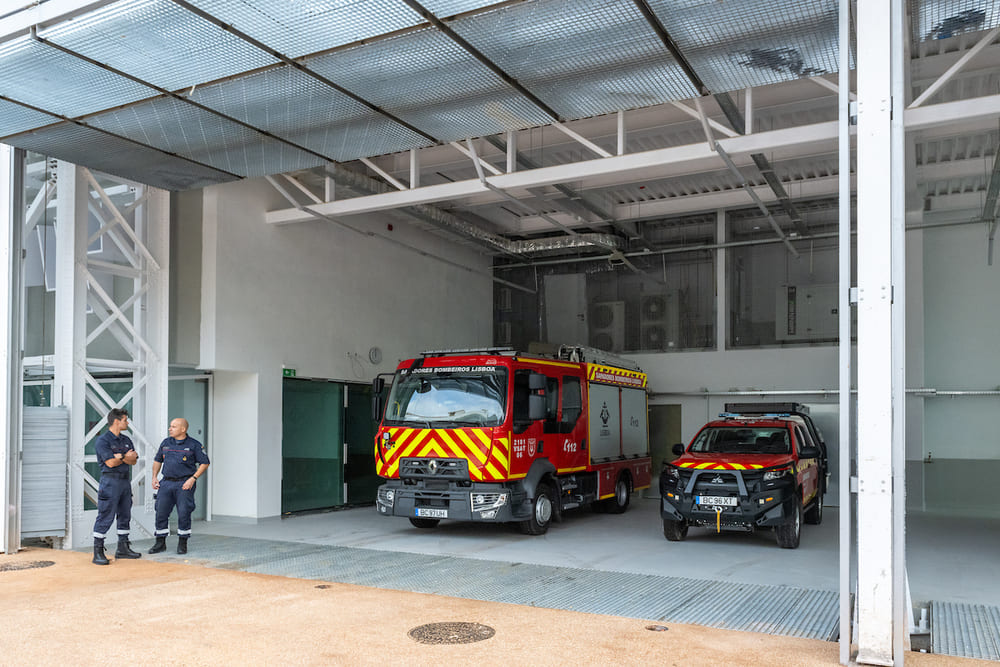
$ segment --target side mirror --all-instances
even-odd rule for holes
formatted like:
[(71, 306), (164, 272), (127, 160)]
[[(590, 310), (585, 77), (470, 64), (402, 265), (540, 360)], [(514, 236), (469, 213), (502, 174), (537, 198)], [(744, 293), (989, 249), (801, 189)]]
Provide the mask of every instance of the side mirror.
[(683, 455), (684, 451), (685, 451), (685, 447), (683, 443), (677, 443), (673, 445), (671, 450), (674, 455), (679, 456)]
[(818, 447), (812, 446), (807, 446), (799, 448), (799, 459), (811, 459), (820, 457), (820, 451)]
[(529, 420), (534, 421), (543, 419), (547, 417), (546, 400), (544, 395), (539, 395), (533, 394), (528, 396), (528, 416)]
[(372, 382), (372, 417), (373, 421), (378, 422), (381, 420), (382, 412), (382, 393), (384, 390), (385, 382), (383, 377), (376, 377)]

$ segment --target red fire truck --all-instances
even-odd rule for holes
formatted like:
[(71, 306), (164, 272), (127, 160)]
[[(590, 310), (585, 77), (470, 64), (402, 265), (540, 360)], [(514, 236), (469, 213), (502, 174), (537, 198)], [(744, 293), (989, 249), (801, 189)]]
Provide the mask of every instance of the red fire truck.
[(433, 528), (443, 519), (485, 522), (518, 522), (526, 534), (544, 534), (553, 520), (560, 520), (562, 511), (590, 503), (615, 514), (626, 511), (632, 491), (649, 487), (652, 469), (648, 445), (646, 375), (630, 362), (590, 348), (561, 346), (555, 355), (526, 354), (507, 349), (431, 351), (399, 364), (383, 406), (384, 380), (376, 377), (373, 388), (375, 418), (382, 420), (375, 441), (376, 472), (387, 481), (378, 489), (376, 509), (383, 516), (406, 516), (416, 528)]

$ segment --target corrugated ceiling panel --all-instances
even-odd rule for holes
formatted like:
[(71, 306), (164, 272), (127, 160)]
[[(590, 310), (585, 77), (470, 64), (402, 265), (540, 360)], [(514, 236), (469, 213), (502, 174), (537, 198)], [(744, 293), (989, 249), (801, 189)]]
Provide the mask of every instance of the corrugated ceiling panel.
[(154, 186), (170, 190), (185, 190), (235, 180), (232, 176), (201, 166), (180, 158), (163, 154), (116, 137), (109, 136), (96, 130), (68, 123), (34, 133), (21, 135), (10, 141), (11, 145), (48, 156)]
[(304, 146), (337, 161), (390, 153), (428, 145), (426, 139), (332, 88), (291, 67), (284, 66), (248, 76), (196, 89), (192, 100)]
[(285, 55), (294, 58), (341, 46), (423, 23), (423, 19), (400, 0), (304, 0), (263, 3), (237, 2), (230, 0), (191, 0), (191, 4), (220, 19)]
[(75, 117), (110, 107), (137, 101), (155, 94), (150, 88), (130, 81), (38, 42), (27, 36), (0, 45), (0, 94), (5, 96), (60, 115)]
[(695, 71), (713, 93), (764, 85), (838, 71), (838, 0), (743, 0), (739, 2), (719, 2), (715, 0), (649, 0), (652, 9), (691, 64)]
[(172, 98), (161, 98), (152, 101), (88, 118), (88, 124), (169, 152), (178, 154), (240, 176), (255, 177), (315, 166), (324, 163), (323, 159), (267, 138), (255, 131)]
[(0, 99), (0, 142), (4, 137), (35, 128), (59, 122), (56, 118), (47, 115)]
[(124, 0), (40, 32), (42, 36), (58, 44), (141, 79), (170, 90), (178, 90), (278, 62), (266, 53), (168, 0)]
[(551, 119), (448, 38), (434, 29), (426, 29), (309, 59), (306, 66), (420, 129), (443, 141), (486, 135), (548, 123)]
[(693, 97), (696, 93), (657, 35), (632, 2), (616, 0), (538, 0), (534, 2), (513, 5), (455, 21), (452, 28), (562, 116), (573, 119), (663, 103), (667, 101)]
[(949, 38), (956, 35), (990, 29), (1000, 25), (1000, 4), (994, 0), (910, 0), (914, 42)]

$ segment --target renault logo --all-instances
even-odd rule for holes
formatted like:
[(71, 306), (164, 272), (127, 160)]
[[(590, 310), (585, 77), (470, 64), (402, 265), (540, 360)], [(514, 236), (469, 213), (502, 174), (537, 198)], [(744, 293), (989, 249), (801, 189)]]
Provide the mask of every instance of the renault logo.
[(431, 474), (436, 474), (438, 469), (438, 464), (436, 460), (431, 460), (428, 464), (428, 469)]

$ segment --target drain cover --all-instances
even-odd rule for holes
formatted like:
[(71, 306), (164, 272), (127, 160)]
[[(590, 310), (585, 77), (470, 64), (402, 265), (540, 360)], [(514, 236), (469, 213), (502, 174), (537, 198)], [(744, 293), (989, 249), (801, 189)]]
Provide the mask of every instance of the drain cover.
[(482, 624), (462, 622), (429, 623), (412, 629), (407, 634), (416, 641), (425, 644), (464, 644), (477, 642), (491, 638), (496, 633), (493, 628)]
[(55, 564), (54, 561), (26, 561), (22, 562), (0, 563), (0, 572), (41, 568), (51, 566)]

